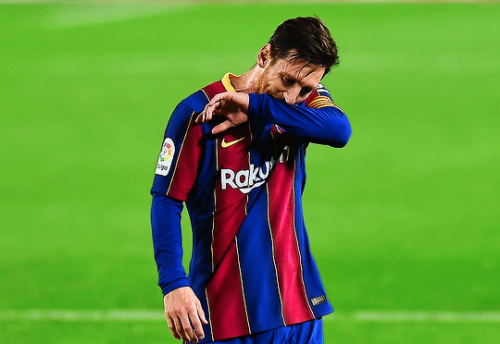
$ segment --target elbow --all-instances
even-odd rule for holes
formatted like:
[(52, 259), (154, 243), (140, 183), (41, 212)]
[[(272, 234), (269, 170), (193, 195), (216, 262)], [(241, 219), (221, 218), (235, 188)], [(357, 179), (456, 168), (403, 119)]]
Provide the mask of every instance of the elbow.
[(350, 139), (352, 132), (351, 126), (348, 122), (346, 126), (339, 136), (337, 149), (338, 148), (342, 148), (345, 146), (346, 146)]
[(352, 129), (349, 121), (345, 115), (344, 115), (342, 119), (331, 124), (330, 133), (332, 133), (331, 140), (331, 146), (335, 148), (342, 148), (347, 145), (350, 139), (352, 133)]

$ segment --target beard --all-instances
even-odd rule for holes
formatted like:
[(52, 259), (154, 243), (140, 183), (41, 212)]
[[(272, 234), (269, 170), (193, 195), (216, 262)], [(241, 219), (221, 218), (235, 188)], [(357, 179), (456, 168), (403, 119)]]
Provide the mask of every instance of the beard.
[(255, 93), (260, 94), (266, 94), (273, 97), (277, 99), (284, 99), (283, 91), (276, 90), (276, 87), (271, 85), (273, 84), (272, 79), (272, 73), (266, 68), (261, 75), (257, 79), (255, 83)]
[(258, 78), (255, 85), (255, 93), (260, 94), (266, 93), (270, 95), (273, 95), (268, 93), (269, 91), (269, 83), (268, 78), (269, 72), (266, 68), (261, 75)]

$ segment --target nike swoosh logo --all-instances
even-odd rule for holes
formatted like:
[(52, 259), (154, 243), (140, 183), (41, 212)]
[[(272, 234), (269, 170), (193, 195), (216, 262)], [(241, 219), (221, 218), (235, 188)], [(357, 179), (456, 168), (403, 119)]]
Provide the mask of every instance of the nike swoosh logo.
[(222, 140), (221, 145), (222, 148), (227, 148), (245, 139), (245, 137), (244, 137), (228, 142), (225, 141), (225, 138)]

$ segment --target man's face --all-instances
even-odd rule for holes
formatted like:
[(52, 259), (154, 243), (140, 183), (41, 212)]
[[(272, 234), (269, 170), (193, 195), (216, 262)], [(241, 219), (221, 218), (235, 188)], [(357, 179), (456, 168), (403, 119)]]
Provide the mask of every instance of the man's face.
[(285, 100), (289, 104), (298, 104), (305, 100), (316, 87), (321, 80), (325, 72), (325, 68), (312, 64), (308, 64), (307, 61), (300, 59), (294, 60), (286, 59), (280, 59), (273, 61), (269, 61), (262, 74), (258, 79), (257, 84), (257, 89), (256, 93), (265, 93), (276, 98)]

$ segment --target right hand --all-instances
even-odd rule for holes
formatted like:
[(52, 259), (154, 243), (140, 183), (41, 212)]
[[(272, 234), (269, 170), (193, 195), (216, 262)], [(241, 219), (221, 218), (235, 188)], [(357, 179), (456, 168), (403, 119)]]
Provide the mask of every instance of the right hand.
[(177, 339), (182, 339), (186, 342), (198, 343), (204, 336), (202, 325), (208, 324), (200, 302), (190, 287), (181, 287), (170, 292), (164, 296), (164, 304), (165, 316), (170, 330), (173, 336)]
[(225, 131), (230, 128), (234, 127), (247, 121), (248, 117), (247, 115), (249, 107), (249, 95), (245, 93), (231, 92), (223, 92), (225, 93), (220, 93), (214, 96), (205, 107), (205, 109), (200, 113), (196, 119), (196, 123), (205, 123), (210, 121), (215, 114), (227, 118), (224, 122), (214, 127), (211, 134), (217, 134)]

